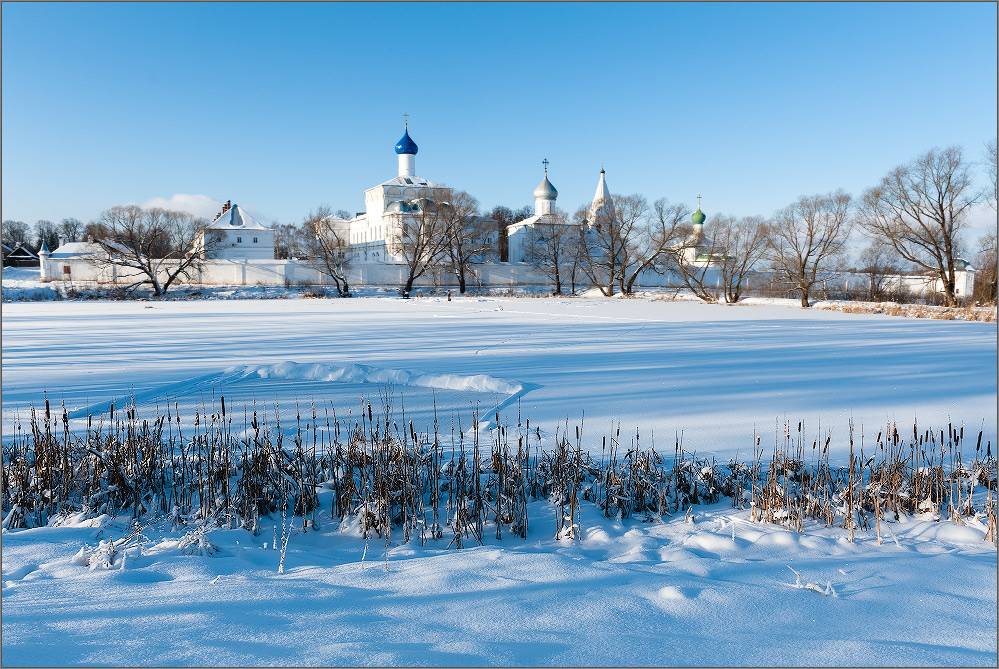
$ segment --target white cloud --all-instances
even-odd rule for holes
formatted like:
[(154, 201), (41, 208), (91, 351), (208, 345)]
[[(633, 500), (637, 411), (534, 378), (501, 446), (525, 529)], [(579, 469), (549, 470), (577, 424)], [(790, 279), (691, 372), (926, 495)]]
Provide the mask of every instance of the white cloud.
[(170, 199), (155, 197), (140, 204), (144, 208), (151, 208), (156, 207), (170, 210), (187, 212), (193, 215), (210, 219), (217, 213), (221, 211), (222, 203), (205, 195), (197, 194), (174, 194)]

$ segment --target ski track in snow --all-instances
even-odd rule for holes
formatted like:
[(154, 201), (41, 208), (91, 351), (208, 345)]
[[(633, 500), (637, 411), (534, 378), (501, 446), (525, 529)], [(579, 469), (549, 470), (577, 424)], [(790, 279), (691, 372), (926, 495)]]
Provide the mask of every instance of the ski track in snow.
[(384, 369), (366, 365), (335, 366), (318, 363), (301, 364), (291, 361), (276, 364), (257, 366), (235, 366), (218, 373), (209, 374), (137, 392), (123, 397), (84, 406), (68, 412), (69, 419), (80, 419), (109, 413), (113, 405), (122, 408), (123, 403), (132, 403), (137, 407), (161, 399), (167, 406), (182, 399), (188, 400), (200, 397), (208, 391), (217, 391), (219, 398), (229, 390), (237, 389), (240, 383), (249, 379), (278, 379), (284, 381), (311, 381), (323, 384), (366, 384), (375, 389), (387, 388), (403, 392), (408, 387), (416, 387), (504, 396), (500, 402), (483, 410), (479, 424), (480, 431), (489, 429), (494, 423), (491, 417), (517, 401), (530, 391), (542, 387), (535, 384), (522, 384), (481, 374), (472, 376), (430, 373), (417, 370)]

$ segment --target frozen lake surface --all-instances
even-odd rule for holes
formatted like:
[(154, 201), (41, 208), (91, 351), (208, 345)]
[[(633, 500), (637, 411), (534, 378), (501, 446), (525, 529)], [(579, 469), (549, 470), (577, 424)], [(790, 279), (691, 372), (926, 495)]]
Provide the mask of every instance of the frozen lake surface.
[[(449, 547), (450, 531), (437, 541), (362, 538), (356, 519), (330, 518), (331, 490), (319, 493), (319, 527), (291, 531), (283, 573), (278, 574), (281, 515), (262, 517), (259, 536), (242, 529), (206, 528), (211, 550), (192, 550), (192, 528), (157, 519), (105, 565), (97, 557), (110, 538), (120, 541), (133, 530), (127, 517), (69, 518), (42, 528), (2, 530), (3, 666), (342, 665), (722, 666), (789, 665), (996, 666), (997, 553), (980, 523), (937, 522), (928, 514), (882, 523), (880, 544), (873, 529), (859, 530), (852, 544), (845, 529), (808, 520), (802, 533), (750, 520), (749, 509), (734, 509), (729, 498), (659, 522), (607, 517), (589, 501), (580, 506), (580, 540), (556, 539), (555, 507), (544, 500), (530, 503), (527, 539), (486, 531), (482, 546)], [(620, 424), (623, 443), (638, 429), (643, 443), (671, 454), (676, 433), (701, 456), (751, 458), (753, 430), (770, 445), (785, 421), (804, 420), (813, 434), (832, 430), (834, 458), (845, 459), (850, 418), (869, 440), (887, 421), (946, 429), (948, 421), (996, 444), (996, 324), (854, 315), (775, 305), (729, 307), (638, 299), (390, 299), (7, 303), (3, 304), (3, 435), (11, 436), (14, 418), (48, 398), (66, 406), (77, 428), (115, 398), (132, 397), (142, 415), (177, 404), (185, 420), (222, 399), (239, 422), (245, 405), (279, 406), (283, 427), (301, 410), (357, 415), (363, 397), (428, 431), (436, 413), (442, 434), (498, 412), (502, 423), (529, 419), (545, 433), (584, 421), (583, 445), (599, 453), (601, 437)]]
[[(386, 299), (6, 303), (3, 316), (3, 434), (10, 435), (13, 416), (47, 397), (79, 415), (133, 395), (146, 410), (180, 401), (184, 418), (193, 418), (193, 409), (224, 394), (231, 407), (278, 403), (286, 417), (295, 405), (335, 406), (338, 416), (359, 410), (362, 395), (378, 408), (381, 395), (394, 395), (393, 415), (401, 420), (402, 407), (420, 431), (432, 429), (435, 402), (439, 423), (471, 425), (473, 414), (515, 423), (518, 415), (547, 430), (582, 420), (590, 448), (614, 428), (670, 451), (681, 431), (684, 447), (704, 455), (749, 457), (754, 431), (765, 445), (789, 422), (805, 421), (807, 432), (818, 437), (832, 431), (832, 447), (843, 456), (851, 418), (867, 440), (890, 421), (909, 431), (915, 419), (923, 429), (959, 425), (996, 443), (996, 324), (862, 315), (779, 306), (725, 306), (632, 299), (601, 299), (425, 298), (408, 300)], [(309, 370), (317, 365), (328, 372), (322, 376)], [(364, 371), (344, 376), (343, 369)]]

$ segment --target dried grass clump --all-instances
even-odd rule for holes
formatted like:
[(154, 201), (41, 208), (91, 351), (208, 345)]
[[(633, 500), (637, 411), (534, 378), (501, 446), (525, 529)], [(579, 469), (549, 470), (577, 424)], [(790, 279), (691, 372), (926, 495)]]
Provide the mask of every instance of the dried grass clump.
[(883, 303), (849, 303), (827, 304), (817, 307), (822, 310), (834, 310), (846, 313), (869, 314), (878, 314), (914, 318), (926, 318), (944, 320), (959, 320), (985, 322), (996, 322), (996, 306), (975, 306), (955, 307), (915, 304), (902, 304), (891, 302)]
[[(830, 468), (828, 455), (831, 436), (827, 435), (824, 441), (815, 438), (808, 448), (803, 423), (799, 421), (796, 433), (785, 423), (782, 442), (776, 443), (765, 476), (753, 478), (752, 499), (753, 519), (779, 523), (800, 532), (806, 518), (819, 520), (828, 526), (839, 525), (849, 530), (851, 542), (857, 529), (868, 531), (873, 523), (880, 544), (882, 523), (886, 518), (897, 522), (903, 516), (929, 514), (935, 519), (964, 524), (968, 518), (977, 518), (987, 527), (986, 540), (996, 543), (996, 461), (988, 440), (984, 454), (981, 449), (982, 433), (978, 435), (973, 463), (966, 465), (962, 460), (963, 427), (956, 430), (949, 424), (947, 431), (920, 430), (915, 422), (911, 438), (902, 438), (894, 422), (879, 432), (873, 444), (856, 443), (852, 424), (849, 437), (850, 451), (847, 467)], [(758, 450), (755, 457), (758, 468), (762, 452)]]
[(551, 438), (529, 424), (501, 425), (487, 433), (479, 430), (478, 415), (470, 427), (453, 420), (450, 434), (418, 432), (402, 413), (398, 421), (393, 417), (391, 392), (384, 392), (378, 407), (362, 399), (360, 414), (338, 419), (334, 408), (298, 407), (290, 431), (254, 404), (234, 413), (223, 398), (195, 412), (193, 428), (183, 429), (177, 405), (151, 418), (141, 417), (131, 403), (89, 420), (85, 434), (73, 434), (66, 409), (31, 411), (27, 431), (15, 424), (15, 438), (3, 447), (2, 498), (3, 528), (33, 527), (71, 516), (128, 515), (136, 527), (162, 517), (178, 528), (192, 523), (189, 548), (205, 554), (215, 549), (196, 532), (207, 523), (259, 533), (261, 516), (281, 515), (283, 549), (293, 523), (305, 530), (319, 527), (319, 492), (330, 491), (329, 517), (343, 524), (356, 524), (362, 536), (384, 539), (400, 532), (402, 540), (438, 540), (450, 533), (449, 545), (460, 548), (469, 542), (482, 543), (486, 532), (527, 537), (529, 504), (543, 499), (557, 508), (554, 538), (581, 539), (580, 504), (594, 504), (608, 517), (655, 522), (728, 497), (738, 509), (748, 504), (752, 520), (780, 524), (800, 533), (808, 519), (845, 528), (851, 535), (874, 528), (880, 541), (882, 523), (921, 513), (960, 524), (975, 519), (987, 528), (986, 539), (996, 544), (996, 461), (988, 440), (983, 453), (980, 431), (972, 463), (962, 461), (963, 428), (934, 431), (913, 427), (912, 435), (903, 439), (894, 423), (885, 427), (870, 444), (851, 430), (847, 466), (832, 467), (829, 458), (831, 435), (808, 440), (803, 423), (786, 424), (768, 453), (755, 438), (753, 462), (722, 464), (687, 453), (677, 437), (670, 457), (642, 445), (639, 433), (623, 441), (619, 427), (600, 441), (600, 456), (579, 425), (559, 427)]

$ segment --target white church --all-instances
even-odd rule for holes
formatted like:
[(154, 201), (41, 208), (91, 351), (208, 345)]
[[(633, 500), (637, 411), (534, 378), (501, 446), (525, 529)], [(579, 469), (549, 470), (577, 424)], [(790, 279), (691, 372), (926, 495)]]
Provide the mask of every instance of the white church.
[(325, 223), (333, 228), (340, 238), (349, 242), (357, 260), (369, 262), (398, 262), (404, 260), (393, 252), (391, 240), (398, 238), (404, 217), (418, 214), (422, 208), (445, 198), (448, 188), (416, 175), (416, 156), (419, 148), (409, 135), (407, 121), (403, 136), (394, 148), (398, 158), (398, 176), (375, 186), (365, 191), (365, 211), (350, 219), (328, 218)]
[[(448, 188), (416, 174), (417, 145), (409, 134), (407, 121), (402, 137), (394, 148), (398, 158), (398, 175), (365, 191), (365, 210), (351, 219), (327, 218), (326, 222), (339, 236), (350, 244), (356, 261), (392, 263), (404, 261), (401, 256), (393, 252), (391, 240), (397, 239), (405, 217), (419, 214), (422, 208), (435, 202), (445, 201)], [(545, 170), (543, 179), (534, 191), (535, 211), (533, 216), (511, 224), (506, 230), (510, 263), (525, 263), (531, 231), (547, 226), (560, 225), (576, 227), (574, 223), (557, 218), (554, 214), (558, 192), (548, 178), (548, 160), (544, 160)], [(613, 211), (613, 201), (606, 183), (605, 173), (602, 168), (589, 217), (592, 222), (604, 211)]]
[[(548, 162), (546, 158), (543, 162), (545, 166), (544, 178), (534, 191), (535, 207), (535, 215), (512, 224), (507, 228), (509, 255), (509, 263), (527, 263), (531, 237), (536, 231), (544, 235), (545, 228), (560, 226), (573, 229), (579, 227), (574, 222), (555, 216), (555, 209), (558, 192), (549, 180), (547, 169)], [(601, 169), (598, 185), (587, 216), (588, 226), (592, 227), (600, 218), (613, 215), (614, 202), (606, 183), (605, 170)]]

